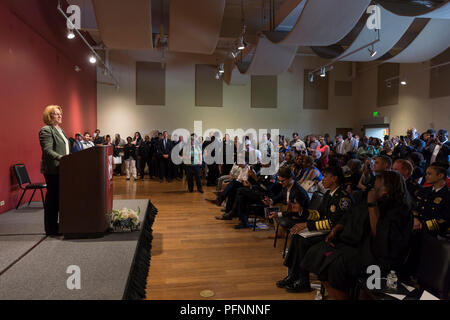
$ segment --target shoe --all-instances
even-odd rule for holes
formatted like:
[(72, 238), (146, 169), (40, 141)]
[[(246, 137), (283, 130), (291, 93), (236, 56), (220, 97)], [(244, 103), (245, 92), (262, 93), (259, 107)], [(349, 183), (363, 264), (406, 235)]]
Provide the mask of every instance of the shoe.
[(311, 292), (312, 290), (309, 281), (301, 280), (297, 280), (292, 283), (288, 285), (285, 286), (286, 291), (292, 293)]
[(46, 233), (46, 236), (53, 237), (63, 236), (63, 234), (61, 233)]
[(219, 206), (218, 200), (216, 199), (204, 199), (207, 201), (218, 206)]
[(198, 190), (199, 193), (203, 194), (205, 192), (202, 190)]
[(221, 212), (226, 212), (226, 209), (224, 207), (222, 210), (221, 208)]
[(292, 278), (288, 276), (283, 279), (276, 282), (276, 286), (280, 288), (284, 288), (288, 285), (290, 285), (294, 282), (296, 281)]
[(253, 228), (253, 225), (251, 224), (240, 224), (233, 227), (236, 229), (242, 229), (249, 228)]
[(130, 181), (130, 178), (126, 178), (127, 181)]
[(189, 193), (193, 193), (193, 190), (189, 190)]
[(216, 216), (215, 218), (218, 220), (232, 220), (231, 214), (228, 214), (226, 213), (221, 216)]

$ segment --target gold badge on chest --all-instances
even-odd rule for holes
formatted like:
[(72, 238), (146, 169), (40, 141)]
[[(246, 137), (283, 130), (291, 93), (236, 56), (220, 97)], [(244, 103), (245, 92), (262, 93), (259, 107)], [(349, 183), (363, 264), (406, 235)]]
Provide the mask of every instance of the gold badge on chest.
[(435, 198), (433, 202), (436, 204), (441, 204), (439, 203), (443, 200), (442, 199), (441, 197), (436, 197), (438, 198)]

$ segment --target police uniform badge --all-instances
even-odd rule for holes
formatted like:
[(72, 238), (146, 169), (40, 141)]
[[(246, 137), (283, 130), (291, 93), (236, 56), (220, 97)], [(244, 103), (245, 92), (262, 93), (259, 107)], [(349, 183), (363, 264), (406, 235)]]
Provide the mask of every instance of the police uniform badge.
[(335, 205), (331, 205), (330, 208), (330, 210), (333, 214), (336, 210), (336, 206)]
[(436, 204), (441, 204), (439, 203), (443, 200), (442, 199), (441, 197), (436, 197), (438, 198), (435, 198), (433, 202)]
[(344, 197), (342, 198), (341, 198), (339, 202), (339, 206), (341, 210), (345, 210), (349, 208), (351, 203), (351, 200), (349, 198), (345, 197)]

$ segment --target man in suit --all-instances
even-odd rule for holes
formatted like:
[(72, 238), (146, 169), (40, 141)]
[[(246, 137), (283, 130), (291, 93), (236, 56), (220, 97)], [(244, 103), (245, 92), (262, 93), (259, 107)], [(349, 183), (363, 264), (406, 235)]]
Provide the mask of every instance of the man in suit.
[(75, 153), (83, 150), (83, 143), (82, 145), (83, 138), (81, 134), (79, 133), (78, 132), (75, 136), (75, 140), (73, 145), (71, 149), (71, 153)]
[(149, 173), (150, 178), (152, 176), (151, 159), (152, 156), (151, 151), (151, 144), (150, 139), (148, 135), (146, 135), (143, 141), (139, 144), (138, 153), (138, 157), (140, 164), (140, 176), (141, 180), (144, 180), (145, 172), (145, 166), (148, 165)]
[(160, 175), (160, 182), (163, 182), (164, 177), (169, 183), (172, 179), (171, 175), (170, 168), (170, 153), (172, 149), (172, 143), (170, 139), (168, 139), (168, 132), (164, 130), (162, 139), (159, 141), (158, 150), (159, 163)]
[(427, 145), (423, 153), (428, 164), (431, 164), (435, 162), (446, 163), (450, 162), (450, 143), (448, 140), (448, 131), (443, 129), (438, 131), (437, 137), (430, 135)]
[(426, 144), (425, 141), (421, 140), (418, 133), (416, 128), (409, 128), (407, 132), (407, 145), (411, 153), (412, 152), (422, 152)]

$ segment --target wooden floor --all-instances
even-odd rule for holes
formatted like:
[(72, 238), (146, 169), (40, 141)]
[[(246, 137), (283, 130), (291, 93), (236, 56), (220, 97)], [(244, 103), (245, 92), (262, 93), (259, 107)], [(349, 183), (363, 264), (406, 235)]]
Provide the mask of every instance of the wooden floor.
[[(293, 294), (276, 287), (275, 282), (287, 275), (287, 268), (282, 265), (282, 256), (283, 240), (278, 241), (277, 248), (273, 248), (273, 239), (267, 238), (274, 233), (273, 229), (267, 231), (237, 230), (233, 228), (237, 221), (216, 221), (215, 216), (220, 214), (220, 208), (204, 200), (206, 198), (214, 198), (213, 187), (204, 187), (205, 193), (188, 193), (185, 181), (174, 181), (170, 183), (151, 180), (137, 181), (127, 181), (122, 177), (115, 177), (114, 186), (114, 199), (150, 199), (159, 211), (153, 229), (152, 255), (147, 290), (147, 300), (172, 300), (191, 299), (195, 300), (214, 299), (314, 299), (314, 292)], [(204, 290), (212, 290), (215, 296), (205, 299), (199, 294)]]

